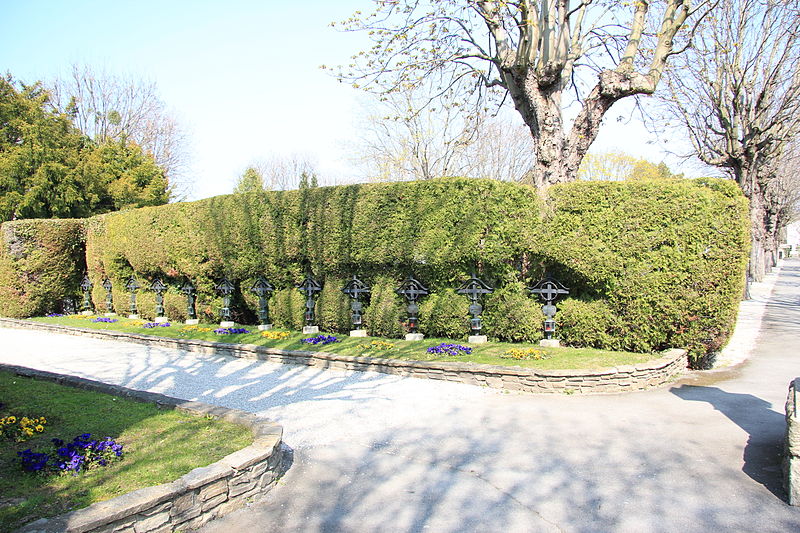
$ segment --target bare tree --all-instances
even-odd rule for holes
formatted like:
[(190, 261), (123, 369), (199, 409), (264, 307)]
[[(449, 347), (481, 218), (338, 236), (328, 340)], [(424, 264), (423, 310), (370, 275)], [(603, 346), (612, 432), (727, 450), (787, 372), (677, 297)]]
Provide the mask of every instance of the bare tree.
[(775, 0), (731, 0), (720, 6), (696, 35), (692, 48), (673, 62), (667, 77), (666, 99), (670, 110), (687, 132), (696, 155), (703, 163), (723, 169), (738, 183), (749, 200), (752, 228), (751, 276), (759, 281), (774, 257), (777, 235), (785, 218), (774, 213), (782, 208), (772, 202), (782, 203), (780, 162), (792, 160), (788, 155), (789, 144), (800, 131), (800, 12), (797, 1)]
[(446, 105), (439, 107), (421, 105), (427, 95), (426, 89), (414, 89), (390, 94), (383, 99), (382, 103), (368, 111), (361, 128), (361, 144), (358, 148), (357, 160), (365, 170), (370, 180), (383, 181), (396, 181), (424, 179), (446, 176), (465, 175), (466, 170), (464, 153), (475, 140), (478, 129), (479, 117), (464, 116), (457, 111), (457, 107)]
[(315, 163), (309, 156), (302, 154), (294, 154), (288, 155), (275, 154), (255, 161), (248, 167), (261, 176), (264, 190), (284, 190), (295, 189), (299, 187), (304, 176), (315, 186), (318, 179), (318, 174)]
[(393, 181), (424, 179), (446, 176), (477, 177), (513, 181), (529, 180), (534, 163), (532, 140), (524, 125), (515, 124), (510, 120), (493, 115), (484, 109), (465, 111), (458, 101), (445, 101), (440, 105), (424, 105), (430, 98), (430, 87), (423, 86), (387, 95), (380, 104), (369, 109), (362, 127), (361, 145), (357, 147), (357, 158), (370, 180)]
[[(532, 175), (535, 185), (542, 186), (575, 179), (581, 161), (598, 133), (603, 115), (616, 102), (628, 96), (654, 93), (669, 57), (675, 53), (674, 38), (687, 21), (699, 20), (715, 2), (702, 1), (693, 9), (689, 0), (674, 0), (621, 2), (597, 0), (437, 0), (375, 0), (375, 11), (368, 15), (357, 13), (339, 25), (345, 29), (367, 31), (375, 45), (355, 55), (350, 66), (336, 71), (339, 78), (370, 91), (386, 94), (405, 90), (427, 80), (442, 94), (457, 90), (463, 101), (479, 101), (492, 93), (502, 100), (510, 98), (533, 137), (536, 160)], [(570, 87), (575, 90), (580, 109), (567, 132), (563, 112)]]
[(88, 66), (73, 65), (68, 77), (55, 80), (52, 84), (53, 103), (59, 110), (71, 116), (76, 126), (86, 135), (100, 143), (110, 140), (128, 139), (134, 141), (153, 156), (158, 165), (164, 169), (173, 188), (182, 188), (187, 162), (186, 133), (158, 95), (156, 83), (138, 79), (128, 78), (94, 70)]

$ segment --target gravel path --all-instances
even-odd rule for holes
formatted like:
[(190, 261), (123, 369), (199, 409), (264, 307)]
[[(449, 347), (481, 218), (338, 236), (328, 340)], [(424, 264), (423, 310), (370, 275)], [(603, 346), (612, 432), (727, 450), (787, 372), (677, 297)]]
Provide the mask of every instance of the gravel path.
[(279, 485), (261, 501), (207, 525), (205, 531), (622, 531), (800, 531), (800, 510), (784, 504), (780, 483), (780, 451), (783, 435), (783, 403), (789, 381), (800, 374), (797, 341), (800, 330), (800, 262), (790, 260), (783, 269), (764, 314), (764, 327), (750, 363), (733, 371), (691, 375), (673, 386), (643, 393), (600, 396), (541, 396), (509, 393), (459, 384), (377, 374), (300, 367), (214, 356), (201, 356), (131, 344), (20, 330), (0, 329), (0, 361), (97, 379), (130, 387), (247, 410), (276, 420), (285, 427), (285, 441), (293, 450), (294, 464)]

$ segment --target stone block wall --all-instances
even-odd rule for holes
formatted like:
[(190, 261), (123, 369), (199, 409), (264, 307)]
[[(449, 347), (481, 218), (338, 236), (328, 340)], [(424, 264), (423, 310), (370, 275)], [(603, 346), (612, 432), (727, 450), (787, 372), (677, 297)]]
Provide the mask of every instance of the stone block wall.
[(345, 370), (370, 371), (412, 377), (443, 380), (502, 389), (542, 393), (618, 393), (651, 388), (668, 383), (684, 372), (688, 365), (686, 349), (671, 349), (663, 352), (660, 358), (639, 364), (600, 369), (562, 370), (541, 370), (529, 368), (457, 362), (423, 362), (382, 358), (357, 357), (321, 352), (276, 349), (253, 345), (243, 345), (199, 340), (166, 338), (147, 335), (68, 327), (21, 320), (0, 318), (0, 325), (45, 330), (101, 338), (110, 338), (152, 346), (180, 349), (197, 353), (230, 355), (236, 357)]
[(189, 402), (154, 393), (143, 392), (86, 379), (1, 364), (0, 368), (38, 379), (45, 379), (77, 387), (159, 404), (193, 414), (215, 416), (227, 421), (249, 426), (253, 433), (253, 444), (229, 455), (213, 464), (195, 469), (175, 481), (134, 491), (57, 517), (37, 520), (20, 529), (18, 533), (53, 533), (57, 532), (80, 533), (145, 533), (195, 529), (216, 517), (224, 515), (242, 506), (250, 500), (263, 495), (271, 489), (283, 470), (282, 426), (268, 420), (260, 419), (251, 413), (195, 402)]
[(790, 384), (785, 408), (786, 418), (786, 431), (783, 466), (784, 484), (788, 497), (789, 505), (800, 506), (800, 423), (799, 414), (797, 409), (800, 402), (800, 378), (795, 378)]

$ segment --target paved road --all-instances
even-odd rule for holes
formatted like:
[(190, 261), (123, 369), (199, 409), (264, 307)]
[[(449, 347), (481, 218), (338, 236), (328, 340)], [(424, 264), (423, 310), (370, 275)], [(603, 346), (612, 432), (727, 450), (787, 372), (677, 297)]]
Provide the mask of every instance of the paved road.
[(800, 509), (785, 504), (779, 466), (784, 427), (783, 406), (789, 381), (800, 374), (800, 261), (786, 262), (766, 312), (755, 354), (747, 364), (731, 371), (689, 376), (672, 386), (649, 392), (602, 396), (538, 396), (370, 373), (339, 372), (217, 357), (197, 357), (173, 350), (0, 328), (1, 361), (88, 377), (185, 398), (250, 410), (279, 421), (285, 428), (285, 441), (293, 450), (293, 465), (278, 486), (259, 502), (207, 525), (205, 532), (258, 531), (431, 531), (697, 532), (716, 531), (756, 532), (800, 531)]

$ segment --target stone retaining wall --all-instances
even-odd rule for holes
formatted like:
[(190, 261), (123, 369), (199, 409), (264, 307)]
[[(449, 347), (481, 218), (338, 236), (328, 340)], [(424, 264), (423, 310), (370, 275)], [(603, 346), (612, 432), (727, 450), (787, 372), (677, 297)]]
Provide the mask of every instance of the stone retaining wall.
[(800, 401), (800, 378), (795, 378), (790, 384), (785, 408), (786, 418), (786, 433), (783, 464), (784, 484), (788, 497), (789, 505), (800, 506), (800, 420), (797, 408)]
[(19, 533), (91, 532), (102, 533), (144, 533), (194, 529), (245, 504), (248, 500), (264, 494), (275, 484), (283, 469), (282, 426), (247, 412), (177, 399), (159, 394), (139, 391), (86, 379), (8, 365), (0, 364), (0, 368), (22, 375), (129, 398), (138, 401), (150, 402), (196, 415), (209, 415), (249, 427), (253, 431), (254, 443), (206, 467), (197, 468), (173, 482), (145, 488), (56, 517), (40, 519), (19, 529)]
[(548, 370), (457, 362), (421, 362), (383, 358), (355, 357), (324, 352), (292, 351), (253, 345), (244, 345), (189, 339), (178, 339), (39, 323), (27, 320), (0, 318), (0, 326), (26, 328), (132, 342), (152, 346), (180, 349), (203, 354), (222, 354), (237, 357), (346, 370), (371, 371), (412, 377), (444, 380), (511, 390), (544, 393), (617, 393), (650, 388), (670, 382), (685, 371), (688, 363), (686, 350), (671, 349), (662, 353), (660, 358), (645, 363), (600, 369), (562, 370)]

